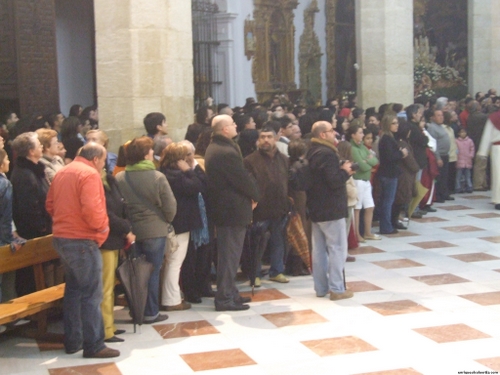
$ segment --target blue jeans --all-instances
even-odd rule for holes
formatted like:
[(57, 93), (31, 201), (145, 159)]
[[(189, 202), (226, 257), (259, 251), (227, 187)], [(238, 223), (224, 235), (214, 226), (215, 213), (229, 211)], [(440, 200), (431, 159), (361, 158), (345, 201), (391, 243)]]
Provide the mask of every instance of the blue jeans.
[[(458, 168), (456, 172), (456, 178), (455, 191), (458, 192), (464, 192), (462, 191), (472, 192), (473, 190), (471, 176), (471, 169), (465, 168)], [(465, 189), (461, 186), (463, 186), (461, 181), (463, 177), (464, 181), (465, 179)]]
[(345, 292), (343, 271), (347, 255), (347, 241), (346, 218), (337, 220), (312, 223), (312, 272), (316, 294), (319, 298), (325, 295), (330, 291), (337, 293), (341, 293)]
[(380, 227), (380, 233), (387, 234), (393, 232), (394, 228), (391, 222), (391, 217), (392, 207), (395, 197), (397, 186), (398, 179), (394, 178), (380, 177), (380, 188), (381, 188), (379, 217)]
[[(284, 225), (286, 217), (282, 217), (280, 218), (270, 219), (258, 223), (263, 233), (265, 233), (268, 229), (270, 232), (269, 244), (270, 252), (270, 262), (271, 266), (269, 272), (269, 277), (274, 277), (284, 272), (284, 256), (285, 250)], [(261, 278), (261, 259), (257, 259), (257, 276)]]
[(147, 294), (147, 300), (144, 314), (144, 318), (146, 321), (155, 319), (159, 313), (160, 270), (163, 262), (166, 242), (166, 237), (159, 237), (157, 238), (152, 238), (136, 241), (136, 248), (138, 255), (145, 255), (147, 261), (153, 264), (154, 268), (149, 281)]
[(102, 301), (102, 261), (100, 251), (96, 243), (91, 240), (58, 238), (54, 237), (53, 244), (61, 259), (64, 269), (66, 283), (63, 302), (64, 318), (64, 343), (66, 351), (73, 352), (83, 347), (84, 355), (91, 355), (98, 352), (104, 348), (104, 329), (100, 305)]

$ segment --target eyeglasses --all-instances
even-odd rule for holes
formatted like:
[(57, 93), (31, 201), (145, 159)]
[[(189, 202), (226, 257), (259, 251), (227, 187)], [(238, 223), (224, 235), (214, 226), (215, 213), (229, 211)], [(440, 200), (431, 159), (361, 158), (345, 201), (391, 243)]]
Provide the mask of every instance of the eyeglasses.
[(333, 127), (332, 129), (328, 130), (325, 131), (325, 133), (331, 132), (332, 134), (334, 131)]

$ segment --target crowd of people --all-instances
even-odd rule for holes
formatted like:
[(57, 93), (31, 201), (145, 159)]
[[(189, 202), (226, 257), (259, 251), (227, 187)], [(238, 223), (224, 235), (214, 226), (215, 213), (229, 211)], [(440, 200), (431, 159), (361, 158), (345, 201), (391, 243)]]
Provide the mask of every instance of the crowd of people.
[[(499, 152), (500, 138), (500, 101), (492, 88), (486, 95), (481, 94), (458, 101), (445, 98), (420, 98), (407, 107), (395, 102), (364, 110), (357, 105), (355, 96), (328, 100), (324, 107), (308, 108), (290, 103), (285, 94), (261, 104), (249, 97), (243, 107), (232, 108), (226, 104), (202, 106), (196, 113), (194, 123), (188, 126), (184, 141), (174, 142), (169, 138), (167, 120), (161, 112), (148, 113), (144, 119), (146, 135), (132, 139), (120, 147), (117, 154), (108, 151), (109, 139), (99, 127), (97, 107), (72, 106), (67, 119), (60, 112), (30, 120), (19, 119), (15, 113), (6, 114), (0, 136), (0, 203), (1, 245), (10, 244), (52, 233), (59, 260), (44, 264), (46, 287), (65, 282), (64, 307), (65, 352), (74, 353), (82, 349), (84, 358), (116, 357), (120, 353), (104, 344), (123, 341), (113, 319), (115, 274), (119, 261), (129, 250), (152, 264), (143, 323), (150, 324), (168, 319), (166, 312), (186, 310), (208, 298), (213, 298), (216, 311), (248, 310), (251, 299), (240, 294), (235, 280), (239, 268), (249, 279), (252, 286), (258, 288), (266, 274), (271, 282), (289, 283), (289, 276), (312, 274), (316, 296), (339, 300), (354, 296), (345, 286), (344, 262), (357, 260), (347, 250), (407, 228), (408, 221), (436, 211), (432, 203), (454, 200), (453, 195), (492, 188), (492, 200), (500, 210)], [(36, 291), (32, 268), (0, 276), (2, 302)], [(216, 292), (212, 288), (212, 278), (216, 279)], [(379, 233), (372, 231), (378, 221)], [(491, 172), (487, 167), (490, 154)]]

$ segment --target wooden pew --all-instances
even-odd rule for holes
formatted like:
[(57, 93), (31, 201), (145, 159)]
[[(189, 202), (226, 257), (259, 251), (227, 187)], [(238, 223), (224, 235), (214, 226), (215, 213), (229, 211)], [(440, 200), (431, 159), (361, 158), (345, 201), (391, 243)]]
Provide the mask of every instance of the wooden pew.
[(33, 266), (36, 286), (37, 291), (33, 293), (0, 304), (0, 324), (4, 324), (13, 322), (19, 319), (34, 315), (38, 325), (38, 335), (43, 335), (47, 330), (47, 309), (60, 305), (63, 297), (65, 284), (62, 284), (47, 288), (45, 286), (45, 280), (42, 263), (59, 258), (59, 257), (52, 244), (52, 235), (29, 240), (17, 252), (11, 253), (10, 245), (0, 246), (0, 274), (17, 270), (29, 266)]

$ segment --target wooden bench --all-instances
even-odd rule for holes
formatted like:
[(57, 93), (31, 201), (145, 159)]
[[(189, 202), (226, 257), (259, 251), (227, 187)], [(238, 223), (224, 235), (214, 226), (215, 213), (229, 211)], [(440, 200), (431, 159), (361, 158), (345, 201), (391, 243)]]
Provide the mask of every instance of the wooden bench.
[(47, 309), (60, 305), (63, 297), (65, 284), (62, 284), (47, 288), (45, 286), (45, 280), (42, 263), (59, 258), (58, 254), (53, 247), (52, 242), (52, 235), (29, 240), (17, 252), (11, 253), (10, 245), (0, 246), (0, 274), (17, 270), (29, 266), (33, 266), (34, 270), (35, 282), (37, 291), (33, 293), (0, 304), (0, 324), (10, 323), (22, 318), (35, 315), (34, 319), (38, 324), (38, 328), (37, 335), (42, 335), (46, 333), (47, 329)]

